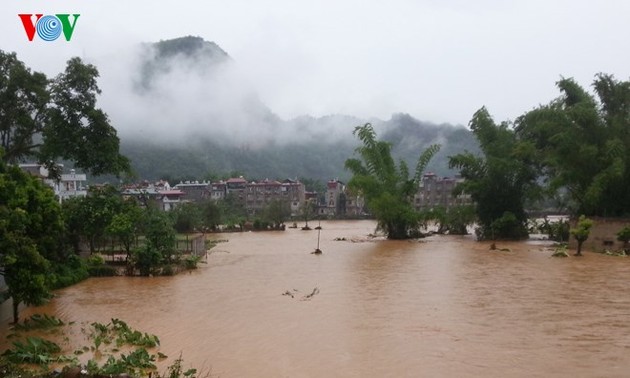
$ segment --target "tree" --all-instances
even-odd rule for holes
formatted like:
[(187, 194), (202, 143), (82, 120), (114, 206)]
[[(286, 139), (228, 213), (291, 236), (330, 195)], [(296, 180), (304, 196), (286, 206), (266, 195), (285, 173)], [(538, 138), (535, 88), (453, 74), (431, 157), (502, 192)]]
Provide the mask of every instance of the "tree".
[(222, 223), (224, 218), (228, 218), (232, 219), (232, 216), (223, 215), (231, 208), (230, 204), (223, 204), (225, 203), (218, 204), (213, 200), (206, 200), (200, 204), (201, 210), (201, 224), (205, 227), (209, 228), (214, 229)]
[(630, 242), (630, 226), (626, 226), (620, 230), (617, 234), (617, 240), (622, 241), (623, 243), (623, 248), (625, 252), (628, 252), (628, 246)]
[(311, 230), (311, 229), (308, 225), (309, 218), (310, 219), (312, 219), (314, 214), (315, 214), (317, 206), (313, 199), (308, 199), (301, 205), (299, 211), (299, 215), (303, 218), (305, 222), (305, 226), (301, 229), (306, 230)]
[(408, 165), (402, 160), (397, 167), (391, 155), (391, 145), (386, 142), (377, 140), (375, 131), (370, 123), (356, 127), (353, 133), (364, 144), (356, 149), (361, 159), (351, 158), (346, 160), (345, 167), (351, 171), (353, 176), (349, 183), (350, 189), (363, 195), (369, 208), (377, 220), (379, 228), (385, 231), (389, 239), (403, 239), (411, 237), (412, 231), (417, 230), (420, 218), (411, 205), (411, 199), (417, 190), (423, 172), (430, 159), (439, 151), (440, 145), (433, 145), (426, 149), (420, 156), (417, 163), (414, 176), (410, 179)]
[(146, 239), (146, 243), (149, 248), (156, 251), (169, 263), (171, 262), (172, 255), (175, 250), (176, 242), (176, 233), (171, 220), (166, 213), (156, 210), (148, 210), (147, 216), (146, 231), (145, 235)]
[(269, 202), (263, 211), (263, 218), (271, 223), (273, 228), (278, 229), (284, 224), (284, 221), (290, 217), (291, 211), (289, 203), (278, 199), (275, 199)]
[(520, 239), (528, 236), (526, 224), (527, 216), (523, 207), (527, 197), (538, 193), (536, 181), (537, 171), (533, 162), (534, 150), (530, 144), (520, 141), (507, 122), (497, 125), (484, 107), (475, 113), (469, 125), (480, 144), (483, 156), (479, 156), (466, 152), (449, 157), (449, 167), (460, 169), (460, 174), (465, 180), (455, 188), (454, 194), (468, 193), (476, 204), (476, 212), (480, 227), (477, 232), (479, 239)]
[(18, 304), (36, 305), (41, 303), (50, 296), (50, 286), (54, 278), (51, 269), (50, 261), (62, 262), (66, 256), (60, 237), (63, 233), (63, 225), (58, 204), (51, 189), (47, 187), (38, 180), (14, 166), (7, 166), (0, 160), (0, 272), (5, 278), (9, 294), (13, 300), (13, 308), (14, 322), (18, 321)]
[(59, 159), (74, 161), (76, 166), (95, 175), (111, 173), (116, 174), (129, 171), (129, 161), (119, 153), (119, 140), (115, 129), (110, 125), (107, 115), (96, 107), (96, 97), (100, 92), (96, 82), (98, 71), (93, 65), (85, 64), (78, 58), (73, 58), (68, 61), (66, 70), (50, 82), (44, 74), (30, 71), (13, 53), (8, 54), (0, 50), (0, 134), (1, 146), (6, 151), (2, 159), (6, 162), (14, 163), (26, 158), (34, 158), (48, 167), (53, 175), (58, 173), (54, 162)]
[(455, 206), (447, 209), (442, 207), (434, 208), (426, 213), (427, 220), (432, 220), (436, 222), (438, 226), (437, 233), (442, 234), (447, 233), (457, 235), (464, 235), (468, 234), (467, 227), (475, 223), (476, 217), (474, 207), (461, 205), (463, 206)]
[(552, 194), (560, 190), (566, 190), (571, 200), (574, 214), (609, 216), (622, 216), (630, 214), (630, 193), (627, 189), (630, 185), (630, 81), (620, 82), (610, 75), (598, 74), (593, 83), (597, 99), (586, 91), (573, 80), (564, 78), (557, 83), (561, 96), (546, 105), (542, 105), (518, 118), (516, 122), (516, 131), (523, 140), (530, 141), (535, 148), (538, 163), (548, 191)]
[(135, 241), (138, 235), (140, 226), (141, 218), (143, 214), (142, 210), (135, 201), (130, 200), (128, 201), (124, 201), (119, 212), (113, 214), (110, 222), (105, 229), (106, 234), (117, 239), (119, 243), (123, 246), (127, 255), (127, 261), (131, 253), (131, 248)]
[(575, 254), (577, 256), (582, 256), (581, 250), (583, 244), (588, 238), (590, 234), (590, 230), (593, 225), (593, 221), (587, 218), (583, 215), (581, 215), (577, 223), (577, 227), (570, 230), (571, 235), (573, 235), (577, 241), (578, 245), (577, 246), (577, 250)]
[[(174, 227), (176, 231), (182, 233), (187, 232), (191, 232), (201, 227), (202, 223), (202, 205), (190, 202), (186, 202), (169, 212), (172, 218)], [(207, 212), (209, 223), (213, 223), (216, 219), (213, 219), (215, 213), (212, 210)]]
[(114, 187), (108, 185), (103, 187), (98, 187), (92, 188), (86, 197), (65, 201), (63, 205), (65, 219), (72, 231), (69, 236), (77, 248), (80, 239), (84, 239), (88, 242), (91, 254), (104, 244), (107, 233), (107, 229), (116, 214), (120, 213), (123, 206), (122, 198), (118, 192)]

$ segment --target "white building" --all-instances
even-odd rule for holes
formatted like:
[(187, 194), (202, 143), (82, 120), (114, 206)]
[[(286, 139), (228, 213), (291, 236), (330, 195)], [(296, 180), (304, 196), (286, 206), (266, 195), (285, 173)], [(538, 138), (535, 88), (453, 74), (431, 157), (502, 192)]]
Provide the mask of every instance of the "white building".
[[(69, 174), (61, 174), (61, 177), (57, 180), (49, 178), (49, 170), (40, 164), (34, 163), (28, 164), (20, 164), (19, 167), (32, 175), (41, 179), (46, 184), (52, 188), (60, 203), (69, 198), (76, 197), (83, 197), (87, 196), (87, 188), (85, 184), (87, 180), (86, 174), (77, 174), (74, 169), (71, 169)], [(58, 166), (63, 169), (63, 165), (59, 164)]]

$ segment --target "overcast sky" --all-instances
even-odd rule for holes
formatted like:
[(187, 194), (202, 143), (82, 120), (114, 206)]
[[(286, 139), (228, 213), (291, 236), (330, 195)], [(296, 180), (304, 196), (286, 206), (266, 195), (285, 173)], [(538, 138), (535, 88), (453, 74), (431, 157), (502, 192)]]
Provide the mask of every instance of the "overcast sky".
[[(231, 55), (259, 93), (261, 99), (276, 113), (285, 119), (305, 114), (320, 116), (336, 113), (388, 119), (392, 113), (405, 112), (419, 119), (436, 123), (467, 124), (475, 110), (485, 105), (497, 121), (512, 119), (541, 103), (546, 103), (558, 95), (555, 83), (561, 76), (574, 78), (584, 86), (589, 86), (597, 72), (610, 73), (623, 80), (630, 79), (630, 0), (513, 1), (491, 0), (391, 0), (387, 1), (317, 0), (255, 0), (186, 0), (170, 1), (148, 0), (0, 0), (0, 50), (15, 51), (28, 66), (52, 76), (62, 70), (68, 58), (77, 55), (94, 62), (100, 57), (115, 57), (115, 50), (134, 44), (192, 35), (215, 42)], [(17, 13), (80, 13), (72, 41), (28, 41)]]

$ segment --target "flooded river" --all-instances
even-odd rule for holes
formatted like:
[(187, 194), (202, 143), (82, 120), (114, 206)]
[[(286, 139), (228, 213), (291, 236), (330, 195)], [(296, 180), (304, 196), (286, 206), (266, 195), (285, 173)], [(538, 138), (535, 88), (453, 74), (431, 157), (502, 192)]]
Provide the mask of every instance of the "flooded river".
[[(161, 336), (160, 350), (173, 358), (182, 353), (185, 363), (212, 371), (213, 376), (232, 377), (630, 377), (630, 259), (588, 253), (582, 258), (555, 259), (543, 242), (497, 243), (511, 251), (489, 251), (489, 244), (475, 242), (472, 237), (434, 236), (418, 241), (369, 240), (366, 235), (375, 230), (373, 221), (322, 222), (321, 247), (323, 255), (311, 255), (317, 244), (317, 232), (292, 229), (282, 232), (225, 234), (217, 237), (230, 240), (217, 246), (197, 271), (173, 277), (92, 279), (58, 292), (56, 298), (45, 307), (24, 309), (23, 315), (45, 312), (69, 321), (107, 321), (111, 318), (121, 318), (135, 328)], [(2, 310), (2, 350), (10, 311), (6, 303)], [(78, 330), (71, 338), (80, 338)]]

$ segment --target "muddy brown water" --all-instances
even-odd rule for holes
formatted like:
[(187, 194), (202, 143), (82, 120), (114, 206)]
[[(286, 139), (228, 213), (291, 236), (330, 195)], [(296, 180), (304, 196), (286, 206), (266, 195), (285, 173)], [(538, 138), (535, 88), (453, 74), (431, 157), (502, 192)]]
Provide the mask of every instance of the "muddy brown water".
[[(92, 279), (57, 292), (56, 298), (44, 307), (23, 309), (22, 316), (45, 312), (76, 323), (68, 333), (70, 344), (86, 345), (79, 328), (89, 321), (107, 322), (112, 318), (124, 319), (132, 327), (161, 336), (160, 351), (172, 357), (182, 354), (186, 364), (212, 371), (213, 376), (228, 377), (630, 377), (630, 259), (588, 253), (582, 258), (553, 259), (544, 242), (498, 243), (511, 251), (490, 251), (487, 243), (475, 242), (472, 237), (435, 236), (419, 241), (370, 240), (365, 236), (375, 229), (372, 221), (322, 222), (320, 256), (309, 254), (316, 248), (317, 232), (289, 229), (284, 232), (226, 234), (217, 236), (230, 241), (219, 244), (198, 271), (173, 277)], [(5, 350), (9, 307), (2, 305), (1, 346)], [(305, 301), (316, 287), (320, 291)], [(333, 241), (337, 237), (345, 237), (347, 241)], [(289, 290), (295, 296), (281, 295)]]

